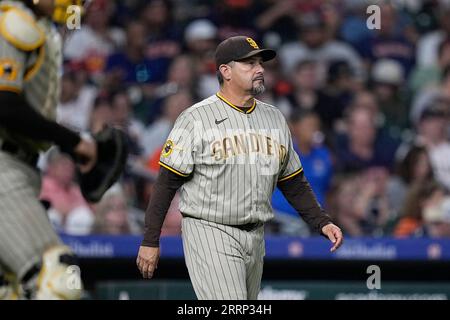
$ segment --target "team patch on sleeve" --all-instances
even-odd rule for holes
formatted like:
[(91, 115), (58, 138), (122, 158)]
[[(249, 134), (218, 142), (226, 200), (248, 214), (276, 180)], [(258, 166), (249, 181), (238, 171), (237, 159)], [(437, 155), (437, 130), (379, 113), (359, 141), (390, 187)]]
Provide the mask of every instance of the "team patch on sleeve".
[(168, 157), (173, 151), (173, 141), (171, 140), (167, 140), (162, 150), (161, 155), (164, 157)]
[(19, 69), (19, 64), (15, 61), (13, 59), (5, 58), (0, 58), (0, 78), (9, 82), (13, 82), (17, 80), (18, 73)]
[(175, 145), (173, 141), (169, 139), (170, 140), (167, 140), (163, 147), (161, 154), (161, 156), (166, 157), (168, 157), (174, 150), (178, 150), (180, 151), (184, 149), (180, 147)]

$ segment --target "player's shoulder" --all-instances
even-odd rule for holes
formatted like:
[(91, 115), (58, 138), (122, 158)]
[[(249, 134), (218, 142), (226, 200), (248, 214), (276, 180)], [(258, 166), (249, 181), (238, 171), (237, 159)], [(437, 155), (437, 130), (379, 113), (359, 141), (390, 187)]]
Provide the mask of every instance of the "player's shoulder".
[(278, 107), (275, 106), (257, 99), (256, 98), (257, 107), (261, 109), (262, 109), (263, 112), (267, 112), (271, 113), (275, 116), (281, 118), (279, 119), (284, 119), (284, 115), (283, 114)]
[(213, 106), (220, 99), (215, 95), (211, 95), (213, 96), (208, 97), (197, 103), (189, 107), (185, 110), (184, 110), (182, 114), (186, 114), (184, 115), (191, 114), (209, 112), (211, 110), (211, 106)]
[(14, 1), (0, 1), (0, 36), (4, 38), (9, 43), (20, 50), (25, 51), (32, 51), (42, 46), (45, 41), (45, 34), (37, 22), (33, 12), (20, 2)]

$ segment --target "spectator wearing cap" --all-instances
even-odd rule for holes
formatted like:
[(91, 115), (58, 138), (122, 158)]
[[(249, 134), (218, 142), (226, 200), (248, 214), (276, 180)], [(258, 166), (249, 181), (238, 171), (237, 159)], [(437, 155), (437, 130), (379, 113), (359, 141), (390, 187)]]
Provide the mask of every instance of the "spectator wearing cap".
[(218, 91), (219, 87), (216, 81), (216, 69), (214, 57), (215, 50), (217, 43), (218, 31), (216, 26), (209, 19), (197, 19), (188, 24), (185, 30), (185, 34), (184, 38), (187, 51), (191, 59), (191, 63), (193, 67), (197, 83), (196, 90), (199, 98), (205, 98), (213, 94)]
[(409, 125), (408, 117), (404, 115), (408, 114), (408, 105), (404, 95), (405, 73), (403, 67), (398, 61), (391, 59), (380, 59), (373, 64), (371, 74), (371, 88), (377, 99), (381, 114), (383, 117), (383, 129), (394, 139), (400, 140), (403, 134)]
[(325, 22), (319, 12), (311, 12), (300, 16), (299, 37), (298, 41), (290, 42), (283, 45), (280, 50), (280, 60), (282, 64), (283, 70), (286, 75), (301, 61), (313, 59), (317, 61), (320, 66), (324, 66), (325, 69), (320, 72), (324, 73), (330, 61), (342, 60), (347, 61), (355, 74), (364, 74), (362, 60), (356, 51), (347, 44), (337, 40), (328, 38)]
[(373, 82), (378, 83), (386, 84), (396, 86), (401, 86), (405, 79), (405, 74), (402, 65), (395, 60), (391, 59), (379, 59), (372, 67), (371, 77)]
[(189, 52), (195, 55), (202, 55), (209, 52), (214, 52), (216, 46), (217, 36), (217, 28), (210, 20), (206, 19), (198, 19), (189, 23), (186, 28), (184, 34), (184, 40), (187, 48)]

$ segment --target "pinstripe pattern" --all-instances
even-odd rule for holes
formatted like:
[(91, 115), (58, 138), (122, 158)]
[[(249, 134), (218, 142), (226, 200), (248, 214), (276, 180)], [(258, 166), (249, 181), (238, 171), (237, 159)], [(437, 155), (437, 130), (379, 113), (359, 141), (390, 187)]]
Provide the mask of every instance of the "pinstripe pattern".
[(47, 40), (44, 46), (45, 48), (45, 56), (42, 65), (36, 73), (29, 80), (24, 83), (24, 91), (28, 102), (38, 111), (48, 118), (52, 119), (56, 119), (56, 107), (59, 99), (60, 91), (60, 85), (59, 76), (62, 66), (62, 56), (61, 45), (62, 41), (60, 35), (52, 24), (48, 19), (41, 19), (39, 22), (39, 26), (44, 30), (47, 36)]
[[(230, 103), (215, 95), (208, 98), (184, 111), (178, 118), (161, 154), (160, 164), (180, 176), (192, 176), (180, 189), (180, 210), (185, 216), (182, 223), (184, 252), (187, 266), (194, 289), (199, 299), (256, 299), (259, 292), (265, 253), (262, 224), (273, 217), (270, 198), (278, 180), (285, 179), (299, 173), (302, 169), (300, 161), (292, 146), (291, 136), (285, 119), (277, 108), (256, 100), (254, 108), (250, 108), (246, 113), (230, 105)], [(247, 232), (232, 226), (259, 222), (262, 226), (255, 230)]]
[[(59, 77), (62, 66), (61, 37), (50, 20), (43, 18), (38, 21), (37, 25), (46, 35), (46, 40), (42, 47), (30, 52), (22, 51), (0, 36), (0, 63), (4, 58), (7, 61), (13, 61), (13, 65), (17, 65), (17, 74), (14, 79), (7, 77), (0, 77), (0, 89), (17, 92), (23, 92), (28, 103), (37, 111), (47, 118), (53, 120), (56, 118), (56, 107), (59, 99), (60, 91), (60, 84)], [(26, 149), (36, 152), (41, 151), (45, 151), (51, 145), (44, 143), (40, 143), (9, 133), (2, 133), (1, 138), (7, 138), (15, 141)], [(18, 1), (9, 3), (32, 16), (34, 14)], [(0, 1), (1, 4), (8, 1)], [(0, 15), (4, 14), (0, 10)]]
[[(40, 177), (37, 171), (21, 161), (6, 153), (0, 151), (0, 263), (16, 274), (20, 278), (34, 264), (40, 260), (45, 249), (51, 246), (60, 244), (60, 241), (52, 228), (45, 211), (38, 199), (40, 188)], [(46, 41), (42, 47), (30, 52), (25, 52), (17, 48), (0, 36), (0, 61), (11, 61), (18, 66), (16, 77), (0, 77), (0, 90), (7, 88), (12, 88), (17, 92), (22, 92), (30, 105), (47, 118), (55, 119), (56, 107), (59, 97), (59, 83), (58, 78), (61, 67), (62, 58), (61, 53), (61, 39), (49, 20), (43, 19), (37, 23), (46, 35)], [(40, 151), (46, 146), (27, 139), (21, 138), (2, 130), (0, 139), (7, 137), (20, 144), (24, 150)], [(9, 3), (32, 15), (34, 14), (21, 3), (16, 1)], [(11, 108), (15, 106), (1, 106)]]
[[(59, 75), (61, 71), (62, 64), (61, 37), (49, 19), (43, 18), (38, 21), (38, 25), (46, 35), (46, 41), (43, 47), (31, 52), (25, 52), (15, 47), (3, 37), (0, 37), (0, 59), (6, 59), (14, 61), (18, 65), (17, 76), (14, 80), (9, 79), (6, 77), (0, 77), (0, 86), (8, 86), (24, 92), (26, 98), (32, 107), (48, 118), (55, 119), (56, 113), (56, 107), (59, 99), (60, 89)], [(34, 14), (20, 2), (13, 2), (8, 3), (31, 15)], [(43, 60), (39, 61), (39, 56), (43, 53)], [(24, 80), (26, 74), (29, 76)], [(1, 4), (6, 1), (0, 1)], [(33, 72), (28, 72), (33, 69)]]
[[(160, 161), (164, 166), (181, 175), (186, 176), (192, 174), (192, 178), (181, 187), (180, 211), (190, 216), (228, 225), (239, 225), (254, 222), (265, 222), (273, 217), (270, 198), (278, 179), (282, 179), (301, 169), (300, 160), (293, 149), (289, 130), (284, 118), (277, 108), (258, 101), (253, 111), (247, 115), (232, 108), (217, 97), (212, 96), (184, 111), (178, 118), (168, 139), (169, 148), (161, 154)], [(286, 160), (280, 164), (281, 160), (273, 144), (271, 148), (271, 154), (267, 154), (266, 141), (252, 144), (256, 135), (263, 139), (267, 137), (283, 146), (286, 151)], [(225, 141), (220, 148), (225, 149), (232, 144), (236, 145), (233, 150), (228, 147), (228, 156), (217, 160), (213, 154), (214, 147)], [(216, 124), (217, 120), (224, 120), (221, 124)], [(242, 141), (244, 145), (240, 145), (235, 141)], [(237, 152), (246, 149), (248, 152)], [(260, 152), (249, 152), (258, 149)]]
[[(7, 40), (0, 36), (0, 58), (2, 62), (5, 61), (5, 62), (10, 61), (13, 63), (13, 71), (17, 71), (17, 77), (12, 77), (4, 76), (0, 77), (0, 87), (5, 88), (5, 87), (13, 89), (18, 92), (22, 91), (23, 83), (23, 79), (21, 75), (26, 68), (27, 64), (26, 53), (17, 49), (10, 43)], [(3, 69), (3, 62), (1, 66)]]
[(0, 151), (0, 262), (20, 278), (31, 266), (39, 261), (45, 248), (61, 243), (50, 224), (45, 210), (37, 199), (40, 186), (40, 180), (39, 173), (25, 164), (18, 161), (8, 154)]
[(185, 217), (182, 222), (183, 245), (186, 263), (192, 283), (198, 299), (219, 300), (242, 300), (247, 299), (256, 300), (259, 292), (263, 267), (264, 247), (263, 230), (262, 226), (255, 230), (248, 232), (229, 226), (203, 220)]

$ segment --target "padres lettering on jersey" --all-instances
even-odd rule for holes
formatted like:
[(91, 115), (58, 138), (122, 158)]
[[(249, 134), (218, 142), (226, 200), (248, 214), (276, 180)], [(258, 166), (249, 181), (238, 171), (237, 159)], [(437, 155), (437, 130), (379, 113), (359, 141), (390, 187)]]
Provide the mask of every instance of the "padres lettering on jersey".
[(242, 154), (258, 153), (259, 152), (269, 156), (278, 156), (281, 165), (285, 161), (286, 153), (286, 147), (282, 145), (276, 140), (269, 136), (251, 132), (247, 134), (243, 133), (236, 135), (228, 136), (216, 140), (211, 143), (212, 155), (216, 161), (219, 161), (234, 156)]
[(218, 95), (214, 95), (187, 109), (178, 118), (161, 153), (160, 165), (184, 177), (192, 176), (180, 189), (180, 211), (190, 216), (222, 224), (237, 225), (260, 221), (265, 222), (273, 217), (270, 199), (277, 182), (287, 179), (301, 172), (301, 163), (293, 148), (289, 129), (283, 116), (277, 108), (256, 100), (253, 106), (244, 112)]

